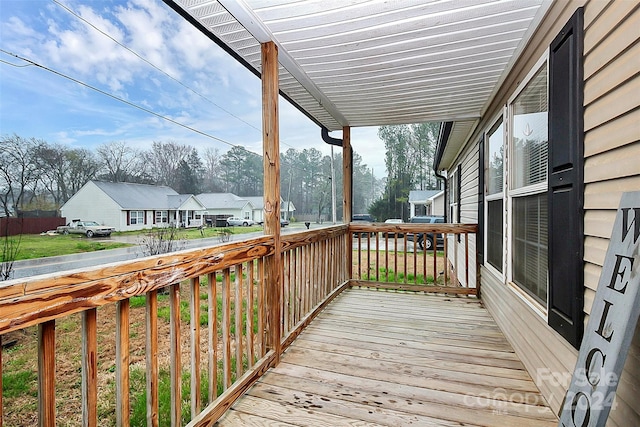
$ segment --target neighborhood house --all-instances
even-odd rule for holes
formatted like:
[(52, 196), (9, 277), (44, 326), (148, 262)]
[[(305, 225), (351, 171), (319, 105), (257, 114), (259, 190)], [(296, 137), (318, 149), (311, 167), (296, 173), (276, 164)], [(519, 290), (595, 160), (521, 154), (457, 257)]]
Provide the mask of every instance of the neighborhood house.
[[(171, 187), (122, 182), (114, 183), (93, 180), (87, 183), (60, 208), (61, 216), (66, 217), (68, 222), (74, 219), (95, 221), (102, 225), (114, 227), (116, 231), (128, 231), (173, 225), (189, 228), (208, 224), (222, 226), (226, 225), (225, 218), (236, 217), (252, 220), (257, 223), (263, 223), (263, 197), (241, 197), (231, 193), (178, 194)], [(286, 203), (282, 202), (281, 219), (286, 214), (285, 210)]]

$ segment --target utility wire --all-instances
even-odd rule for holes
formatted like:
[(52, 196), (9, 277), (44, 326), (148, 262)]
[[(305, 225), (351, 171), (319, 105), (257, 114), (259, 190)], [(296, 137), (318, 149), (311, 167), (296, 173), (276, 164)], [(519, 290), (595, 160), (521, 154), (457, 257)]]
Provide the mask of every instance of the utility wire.
[[(194, 132), (227, 145), (233, 148), (240, 149), (249, 154), (255, 155), (262, 158), (261, 154), (253, 152), (240, 145), (234, 144), (225, 140), (189, 126), (163, 115), (116, 96), (63, 73), (50, 68), (24, 57), (0, 48), (0, 52), (8, 55), (28, 63), (24, 65), (18, 65), (1, 59), (0, 62), (18, 68), (22, 68), (30, 66), (34, 66), (54, 74), (102, 94), (113, 99), (157, 117)], [(305, 172), (313, 172), (293, 165), (288, 164), (285, 166)]]
[(51, 0), (56, 4), (78, 19), (82, 21), (121, 47), (125, 49), (150, 66), (185, 88), (228, 114), (261, 133), (261, 129), (255, 126), (241, 118), (219, 105), (209, 98), (187, 85), (180, 81), (145, 58), (104, 31), (86, 19), (79, 15), (71, 9), (57, 0)]
[[(162, 119), (209, 138), (233, 147), (237, 147), (253, 154), (260, 155), (250, 151), (243, 147), (232, 143), (220, 138), (186, 125), (168, 117), (114, 95), (77, 79), (50, 68), (29, 59), (2, 49), (0, 49), (1, 52), (26, 62), (30, 65), (32, 65), (71, 81), (106, 96), (130, 106)], [(13, 66), (20, 67), (19, 65), (9, 64)]]
[[(169, 78), (190, 91), (223, 111), (231, 116), (244, 123), (250, 127), (262, 133), (262, 130), (227, 110), (223, 107), (219, 105), (209, 98), (187, 85), (172, 76), (167, 72), (163, 70), (132, 49), (122, 43), (86, 19), (79, 15), (71, 9), (57, 0), (51, 0), (56, 4), (78, 19), (82, 21), (93, 28), (97, 31), (134, 55), (138, 58)], [(281, 144), (282, 144), (295, 149), (296, 147), (281, 140)]]

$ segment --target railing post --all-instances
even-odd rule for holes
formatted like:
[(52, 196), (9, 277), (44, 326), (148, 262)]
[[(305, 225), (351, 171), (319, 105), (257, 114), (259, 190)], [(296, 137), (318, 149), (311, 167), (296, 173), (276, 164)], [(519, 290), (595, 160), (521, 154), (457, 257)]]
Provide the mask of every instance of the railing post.
[(272, 41), (261, 44), (262, 74), (263, 139), (264, 193), (264, 234), (274, 236), (274, 254), (265, 260), (265, 271), (267, 287), (266, 294), (268, 347), (275, 351), (275, 364), (279, 364), (281, 349), (281, 333), (283, 312), (282, 307), (282, 273), (280, 227), (280, 166), (279, 153), (278, 80), (278, 55), (277, 46)]
[[(352, 215), (352, 154), (350, 136), (350, 126), (344, 126), (343, 129), (343, 185), (343, 222), (348, 225), (351, 221)], [(348, 280), (352, 279), (353, 272), (352, 261), (352, 245), (353, 233), (349, 232), (346, 239), (346, 259), (345, 259), (348, 276), (347, 277)]]
[(38, 325), (38, 415), (39, 427), (52, 427), (56, 425), (55, 385), (55, 320), (50, 320)]

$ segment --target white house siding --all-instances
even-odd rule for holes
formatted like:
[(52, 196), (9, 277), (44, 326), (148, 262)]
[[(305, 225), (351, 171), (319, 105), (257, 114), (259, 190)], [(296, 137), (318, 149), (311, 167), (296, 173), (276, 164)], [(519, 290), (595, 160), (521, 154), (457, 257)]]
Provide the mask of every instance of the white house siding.
[[(457, 170), (458, 163), (461, 165), (461, 180), (460, 208), (460, 221), (463, 223), (472, 223), (477, 224), (478, 220), (478, 164), (479, 160), (478, 153), (478, 144), (472, 144), (467, 147), (459, 157), (457, 162), (449, 173), (449, 177), (453, 171)], [(468, 245), (469, 251), (469, 286), (466, 282), (466, 274), (460, 269), (464, 269), (465, 255), (465, 237), (461, 236), (460, 241), (452, 236), (448, 240), (449, 256), (449, 261), (454, 268), (460, 272), (458, 275), (462, 286), (476, 287), (476, 265), (474, 261), (476, 258), (476, 235), (469, 235), (469, 241)], [(448, 218), (448, 222), (457, 222), (457, 218)], [(455, 203), (455, 200), (451, 200), (449, 195), (449, 203)], [(450, 180), (448, 185), (454, 185)]]
[[(584, 256), (585, 264), (585, 314), (590, 312), (619, 202), (623, 191), (640, 191), (640, 14), (637, 0), (603, 1), (589, 1), (585, 8), (584, 106), (585, 152), (584, 176), (585, 180)], [(616, 407), (611, 414), (607, 426), (621, 426), (640, 425), (640, 328), (636, 328), (635, 334), (624, 370), (618, 386)]]
[[(462, 222), (476, 222), (477, 178), (473, 171), (477, 164), (477, 140), (489, 128), (519, 84), (542, 56), (555, 36), (579, 6), (584, 5), (585, 37), (584, 77), (585, 133), (584, 246), (585, 314), (589, 315), (619, 201), (623, 191), (640, 191), (640, 48), (640, 14), (636, 0), (616, 0), (555, 1), (546, 18), (498, 91), (462, 153), (448, 171), (449, 176), (462, 163)], [(558, 412), (576, 360), (577, 351), (547, 324), (545, 317), (532, 309), (526, 300), (490, 269), (481, 267), (483, 301), (511, 343), (553, 410)], [(616, 402), (606, 426), (640, 426), (640, 326), (638, 326), (618, 385)]]
[(67, 201), (61, 211), (62, 216), (66, 217), (67, 223), (73, 219), (92, 220), (107, 226), (113, 226), (118, 230), (122, 230), (123, 223), (121, 223), (119, 215), (119, 206), (90, 180), (86, 185)]

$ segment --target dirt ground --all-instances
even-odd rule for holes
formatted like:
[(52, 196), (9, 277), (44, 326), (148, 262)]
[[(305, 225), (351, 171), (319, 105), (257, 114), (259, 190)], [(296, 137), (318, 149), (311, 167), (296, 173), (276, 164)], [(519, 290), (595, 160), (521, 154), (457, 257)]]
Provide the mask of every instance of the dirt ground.
[[(26, 329), (8, 334), (3, 336), (3, 343), (16, 342), (9, 348), (4, 348), (2, 355), (2, 368), (3, 378), (21, 371), (30, 373), (24, 386), (25, 391), (17, 396), (3, 397), (4, 427), (24, 427), (37, 425), (37, 330), (35, 326)], [(81, 314), (76, 314), (56, 321), (56, 397), (58, 426), (80, 426), (82, 414), (81, 405)], [(100, 426), (115, 425), (115, 318), (115, 304), (110, 304), (98, 309), (98, 409)], [(145, 306), (130, 309), (130, 369), (145, 369)], [(158, 322), (159, 368), (168, 370), (170, 365), (169, 323), (159, 317)], [(181, 325), (181, 340), (183, 372), (189, 371), (190, 355), (190, 324), (182, 320)], [(200, 345), (202, 369), (206, 373), (207, 365), (208, 334), (205, 327), (202, 328)], [(188, 301), (190, 297), (190, 287), (185, 283), (181, 288), (181, 301)], [(159, 308), (168, 307), (168, 301), (161, 298), (158, 303)], [(201, 309), (206, 311), (207, 300), (202, 300)], [(7, 378), (5, 378), (3, 386), (7, 388)], [(207, 291), (202, 287), (201, 294)]]

